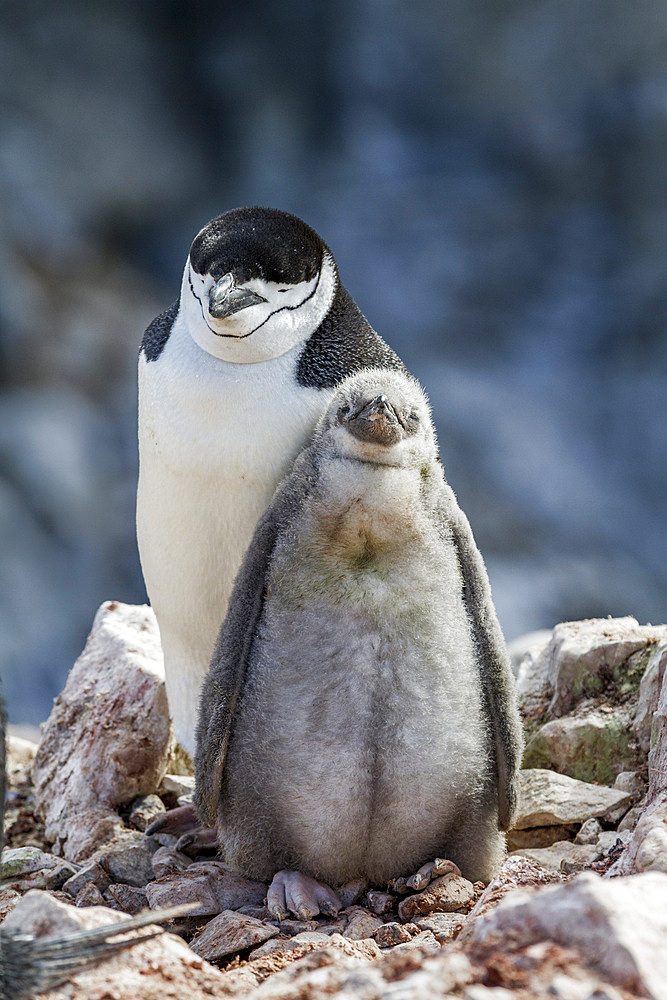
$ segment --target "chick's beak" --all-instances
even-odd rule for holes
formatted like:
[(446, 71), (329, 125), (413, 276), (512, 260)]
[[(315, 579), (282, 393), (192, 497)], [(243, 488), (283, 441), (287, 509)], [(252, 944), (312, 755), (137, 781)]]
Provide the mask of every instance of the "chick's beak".
[(244, 309), (267, 301), (264, 297), (250, 290), (235, 285), (233, 275), (229, 272), (216, 281), (209, 293), (209, 303), (208, 310), (211, 316), (216, 319), (222, 319), (227, 318)]
[(397, 422), (397, 416), (395, 411), (384, 394), (381, 394), (367, 404), (355, 415), (355, 419), (359, 418), (372, 421), (381, 420), (391, 423)]

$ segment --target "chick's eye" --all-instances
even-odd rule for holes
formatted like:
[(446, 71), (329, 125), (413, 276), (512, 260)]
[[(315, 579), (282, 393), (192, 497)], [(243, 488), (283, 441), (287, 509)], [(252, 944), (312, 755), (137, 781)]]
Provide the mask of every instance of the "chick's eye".
[(419, 417), (418, 413), (414, 411), (408, 414), (408, 419), (414, 423), (418, 423), (420, 418)]
[(347, 415), (350, 411), (350, 407), (349, 405), (345, 405), (340, 408), (339, 409), (338, 413), (339, 417), (343, 417)]

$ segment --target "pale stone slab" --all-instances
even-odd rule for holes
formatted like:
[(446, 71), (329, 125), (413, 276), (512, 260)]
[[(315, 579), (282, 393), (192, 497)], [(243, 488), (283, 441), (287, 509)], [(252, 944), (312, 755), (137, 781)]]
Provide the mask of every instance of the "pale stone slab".
[(565, 862), (575, 865), (581, 865), (590, 864), (599, 856), (600, 852), (596, 844), (577, 844), (570, 841), (563, 841), (544, 848), (524, 849), (514, 853), (527, 858), (548, 870), (557, 872), (561, 870), (561, 863)]
[(631, 804), (632, 796), (620, 790), (584, 782), (546, 769), (534, 768), (520, 771), (520, 785), (519, 804), (514, 826), (518, 830), (540, 826), (565, 825), (583, 822), (591, 817), (610, 819), (612, 815), (618, 819)]

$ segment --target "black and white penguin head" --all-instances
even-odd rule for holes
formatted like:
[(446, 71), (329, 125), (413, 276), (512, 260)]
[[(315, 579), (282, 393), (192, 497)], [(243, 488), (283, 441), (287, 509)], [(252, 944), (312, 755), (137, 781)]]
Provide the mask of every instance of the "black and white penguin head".
[(316, 438), (322, 445), (331, 447), (342, 457), (375, 464), (406, 467), (416, 467), (437, 458), (437, 445), (428, 402), (423, 390), (414, 378), (401, 372), (384, 369), (366, 369), (345, 379), (339, 386), (316, 432)]
[(194, 239), (185, 269), (181, 292), (180, 311), (193, 338), (200, 347), (218, 358), (237, 363), (255, 363), (277, 357), (308, 339), (327, 314), (338, 284), (336, 264), (327, 246), (317, 233), (296, 217), (278, 210), (254, 207), (231, 210), (211, 220)]

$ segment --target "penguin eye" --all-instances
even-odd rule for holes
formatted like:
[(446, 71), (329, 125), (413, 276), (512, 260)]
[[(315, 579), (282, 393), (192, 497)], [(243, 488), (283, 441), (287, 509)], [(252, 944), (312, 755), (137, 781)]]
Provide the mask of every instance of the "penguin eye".
[(350, 411), (350, 407), (349, 405), (345, 405), (340, 408), (339, 409), (338, 414), (339, 418), (345, 417)]

